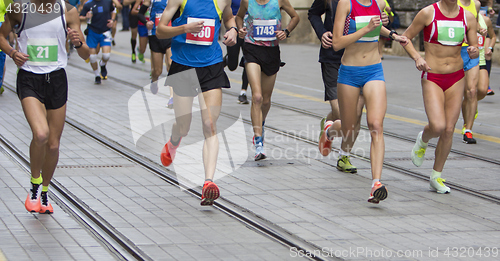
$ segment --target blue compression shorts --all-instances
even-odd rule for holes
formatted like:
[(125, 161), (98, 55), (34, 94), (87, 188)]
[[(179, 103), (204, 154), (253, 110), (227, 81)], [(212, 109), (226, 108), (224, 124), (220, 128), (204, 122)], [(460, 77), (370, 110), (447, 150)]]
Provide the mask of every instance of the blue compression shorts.
[(339, 69), (337, 82), (341, 84), (352, 86), (359, 88), (363, 87), (365, 84), (371, 81), (385, 81), (382, 65), (381, 63), (365, 66), (349, 66), (341, 65)]
[(95, 32), (91, 29), (89, 27), (87, 39), (87, 44), (90, 48), (94, 49), (97, 48), (98, 44), (100, 44), (100, 47), (107, 46), (111, 46), (112, 38), (111, 34), (111, 30), (109, 30), (101, 34), (99, 34)]
[(461, 55), (463, 62), (463, 67), (464, 71), (467, 71), (478, 65), (479, 65), (479, 57), (474, 59), (470, 59), (469, 55), (467, 51), (468, 46), (462, 46), (461, 51)]

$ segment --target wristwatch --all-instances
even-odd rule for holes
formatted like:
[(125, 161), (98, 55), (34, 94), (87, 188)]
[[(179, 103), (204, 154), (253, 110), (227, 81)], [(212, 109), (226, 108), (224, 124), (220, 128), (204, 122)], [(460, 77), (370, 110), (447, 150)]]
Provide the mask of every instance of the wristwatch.
[(289, 37), (290, 33), (290, 31), (289, 30), (285, 28), (283, 31), (285, 32), (287, 39)]
[(494, 48), (490, 46), (491, 47), (487, 47), (491, 50), (492, 53), (494, 50)]
[(391, 30), (389, 34), (389, 38), (393, 40), (394, 40), (393, 34), (396, 34), (397, 36), (397, 32), (395, 30)]

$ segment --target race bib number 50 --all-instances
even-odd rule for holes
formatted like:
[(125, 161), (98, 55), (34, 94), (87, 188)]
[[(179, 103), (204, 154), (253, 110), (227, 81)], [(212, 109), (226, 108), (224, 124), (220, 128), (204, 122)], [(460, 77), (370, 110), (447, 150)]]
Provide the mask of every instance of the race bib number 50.
[(29, 56), (29, 60), (27, 64), (36, 66), (40, 66), (57, 65), (58, 57), (58, 43), (57, 39), (52, 38), (42, 39), (30, 38), (27, 42), (27, 53)]
[(188, 24), (193, 22), (204, 21), (204, 26), (200, 32), (198, 33), (187, 33), (186, 36), (186, 43), (200, 45), (211, 45), (214, 39), (215, 29), (215, 20), (213, 19), (206, 19), (194, 18), (188, 17), (187, 22)]

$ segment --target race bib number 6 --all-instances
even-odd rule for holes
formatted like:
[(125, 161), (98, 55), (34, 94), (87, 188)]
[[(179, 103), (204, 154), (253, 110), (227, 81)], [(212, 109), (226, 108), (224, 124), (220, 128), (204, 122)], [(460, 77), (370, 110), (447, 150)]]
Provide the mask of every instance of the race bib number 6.
[(188, 17), (187, 22), (188, 24), (193, 22), (204, 21), (204, 26), (200, 32), (198, 33), (187, 33), (186, 36), (186, 43), (198, 45), (210, 45), (213, 43), (215, 31), (215, 20), (213, 19), (206, 19), (194, 18)]
[(27, 61), (27, 65), (40, 66), (57, 65), (58, 57), (58, 43), (57, 39), (50, 38), (44, 39), (37, 38), (28, 39), (27, 46), (27, 53), (29, 56), (29, 61)]
[(272, 41), (276, 39), (277, 22), (276, 18), (271, 20), (253, 20), (253, 37), (255, 40), (262, 41)]

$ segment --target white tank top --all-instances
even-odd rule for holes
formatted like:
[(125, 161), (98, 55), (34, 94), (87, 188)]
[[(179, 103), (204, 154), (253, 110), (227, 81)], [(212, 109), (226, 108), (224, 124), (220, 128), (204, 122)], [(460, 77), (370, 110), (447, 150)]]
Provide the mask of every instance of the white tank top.
[(29, 55), (29, 60), (22, 65), (21, 69), (37, 74), (46, 74), (66, 67), (67, 63), (67, 54), (65, 46), (67, 35), (67, 25), (65, 19), (65, 5), (64, 1), (56, 0), (51, 13), (46, 14), (42, 14), (35, 11), (23, 13), (21, 24), (16, 32), (18, 36), (19, 47), (21, 52)]

